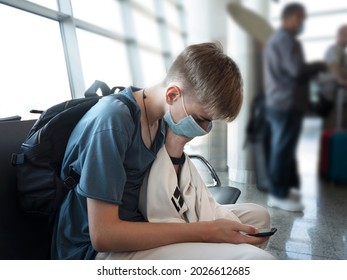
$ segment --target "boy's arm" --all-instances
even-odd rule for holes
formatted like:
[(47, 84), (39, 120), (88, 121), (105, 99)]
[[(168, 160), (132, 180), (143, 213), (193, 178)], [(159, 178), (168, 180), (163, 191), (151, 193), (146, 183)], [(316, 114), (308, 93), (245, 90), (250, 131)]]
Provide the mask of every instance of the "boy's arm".
[(175, 243), (192, 242), (229, 243), (237, 244), (244, 243), (252, 244), (256, 245), (264, 242), (267, 238), (260, 238), (247, 236), (239, 232), (254, 233), (258, 231), (253, 227), (233, 221), (222, 219), (207, 222), (191, 223), (163, 223), (129, 222), (118, 219), (118, 205), (87, 198), (89, 227), (92, 244), (95, 250), (99, 252), (111, 252), (132, 251), (145, 250)]

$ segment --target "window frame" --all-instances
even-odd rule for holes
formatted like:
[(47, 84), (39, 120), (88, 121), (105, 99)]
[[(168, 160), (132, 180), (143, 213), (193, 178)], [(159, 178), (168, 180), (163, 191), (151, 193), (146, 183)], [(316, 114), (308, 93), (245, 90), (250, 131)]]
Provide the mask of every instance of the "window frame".
[[(18, 9), (59, 22), (65, 58), (66, 66), (72, 98), (79, 98), (86, 89), (84, 82), (83, 71), (76, 32), (77, 28), (120, 42), (124, 43), (127, 51), (130, 73), (133, 84), (142, 86), (144, 81), (143, 68), (141, 65), (139, 53), (140, 49), (148, 51), (162, 56), (165, 69), (168, 70), (173, 60), (173, 55), (171, 50), (167, 33), (173, 30), (179, 33), (182, 38), (183, 46), (187, 46), (187, 35), (184, 18), (185, 14), (184, 8), (181, 0), (164, 0), (173, 2), (180, 17), (180, 28), (174, 27), (168, 24), (165, 20), (163, 13), (162, 0), (154, 0), (155, 9), (155, 14), (144, 6), (130, 0), (113, 0), (119, 2), (121, 6), (121, 16), (123, 21), (124, 35), (89, 22), (80, 19), (74, 18), (72, 9), (71, 0), (57, 0), (58, 11), (29, 1), (21, 0), (0, 0), (0, 3)], [(157, 47), (142, 43), (137, 40), (132, 16), (134, 8), (148, 16), (153, 17), (157, 24), (160, 41), (160, 46)]]

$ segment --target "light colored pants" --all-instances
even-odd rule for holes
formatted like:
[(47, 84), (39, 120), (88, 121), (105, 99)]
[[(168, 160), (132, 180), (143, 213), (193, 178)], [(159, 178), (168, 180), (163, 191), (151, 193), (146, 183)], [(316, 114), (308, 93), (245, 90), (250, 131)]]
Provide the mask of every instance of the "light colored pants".
[[(97, 260), (270, 260), (275, 259), (272, 255), (262, 249), (252, 245), (246, 244), (209, 243), (180, 243), (163, 246), (156, 248), (147, 250), (130, 252), (110, 253), (98, 253), (96, 257)], [(258, 228), (270, 228), (270, 218), (267, 210), (259, 205), (247, 203), (242, 204), (234, 204), (225, 206), (238, 216), (238, 217), (242, 223), (254, 226)]]

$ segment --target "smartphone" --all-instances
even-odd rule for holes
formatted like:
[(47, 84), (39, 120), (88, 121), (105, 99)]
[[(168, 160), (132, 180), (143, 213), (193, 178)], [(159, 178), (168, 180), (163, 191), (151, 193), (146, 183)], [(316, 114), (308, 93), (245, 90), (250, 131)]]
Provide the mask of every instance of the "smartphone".
[(258, 233), (252, 234), (248, 234), (246, 235), (257, 237), (265, 237), (272, 236), (277, 230), (277, 228), (269, 228), (267, 229), (260, 229)]

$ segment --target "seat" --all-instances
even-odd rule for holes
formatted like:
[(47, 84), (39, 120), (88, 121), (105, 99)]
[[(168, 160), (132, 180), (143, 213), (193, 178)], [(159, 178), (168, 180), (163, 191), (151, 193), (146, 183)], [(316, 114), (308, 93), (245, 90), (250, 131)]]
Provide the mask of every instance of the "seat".
[(235, 204), (241, 193), (240, 189), (230, 186), (224, 186), (221, 182), (217, 173), (211, 164), (202, 156), (194, 154), (189, 155), (189, 157), (192, 161), (202, 177), (206, 185), (218, 203), (223, 205), (228, 204)]
[(0, 122), (13, 121), (17, 121), (21, 120), (21, 116), (17, 115), (12, 116), (8, 117), (0, 118)]
[(0, 212), (0, 259), (4, 260), (19, 259), (48, 259), (50, 244), (47, 232), (47, 226), (40, 220), (33, 219), (22, 214), (17, 206), (16, 183), (15, 169), (11, 164), (11, 156), (13, 152), (18, 152), (20, 146), (26, 137), (28, 132), (35, 122), (34, 120), (24, 121), (12, 121), (7, 119), (4, 121), (0, 121)]

